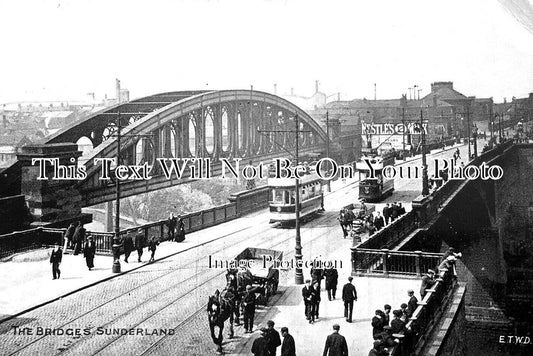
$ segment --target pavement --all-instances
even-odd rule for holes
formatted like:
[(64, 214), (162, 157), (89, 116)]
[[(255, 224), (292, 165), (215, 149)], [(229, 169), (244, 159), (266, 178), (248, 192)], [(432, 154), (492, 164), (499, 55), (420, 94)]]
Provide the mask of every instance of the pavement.
[[(409, 288), (418, 289), (418, 281), (405, 279), (363, 278), (355, 278), (354, 283), (360, 297), (354, 308), (354, 323), (348, 324), (343, 320), (343, 303), (339, 299), (329, 302), (324, 290), (322, 297), (320, 321), (310, 326), (303, 316), (303, 304), (301, 300), (301, 286), (295, 286), (292, 280), (293, 272), (283, 272), (280, 292), (271, 302), (269, 307), (258, 311), (255, 327), (262, 326), (270, 319), (276, 321), (276, 328), (286, 325), (296, 340), (298, 353), (306, 355), (318, 354), (317, 350), (322, 348), (326, 335), (330, 333), (333, 323), (340, 323), (341, 333), (346, 336), (350, 349), (361, 355), (368, 353), (372, 343), (370, 321), (375, 309), (381, 309), (386, 302), (396, 308), (407, 299), (405, 291)], [(0, 287), (0, 323), (8, 319), (85, 289), (91, 286), (146, 266), (150, 254), (145, 250), (142, 263), (138, 263), (136, 252), (131, 253), (129, 265), (121, 260), (122, 274), (115, 274), (111, 272), (112, 258), (105, 256), (96, 256), (94, 269), (89, 271), (82, 256), (64, 255), (61, 267), (62, 279), (52, 280), (51, 267), (48, 261), (50, 250), (40, 250), (16, 256), (9, 261), (0, 263), (0, 275), (4, 278)], [(155, 267), (160, 269), (165, 267), (164, 263), (158, 268), (157, 264), (168, 258), (172, 259), (181, 253), (201, 249), (206, 245), (226, 240), (224, 238), (239, 233), (246, 235), (254, 233), (253, 226), (264, 222), (266, 211), (260, 211), (229, 222), (189, 234), (183, 243), (167, 242), (160, 244), (156, 253), (156, 263), (151, 263), (147, 269)], [(321, 223), (315, 228), (311, 229), (307, 235), (303, 235), (305, 246), (304, 254), (320, 253), (324, 259), (336, 259), (343, 262), (343, 268), (339, 269), (339, 288), (337, 298), (351, 270), (349, 248), (352, 242), (348, 239), (342, 239), (340, 229), (333, 236), (330, 230), (325, 230), (325, 225)], [(332, 182), (332, 197), (326, 196), (326, 207), (340, 204), (339, 193), (349, 202), (357, 191), (356, 178)], [(227, 346), (230, 352), (237, 354), (247, 354), (255, 334), (250, 335), (237, 331), (241, 338)], [(309, 338), (309, 331), (320, 336), (316, 338)], [(416, 187), (404, 190), (411, 190), (411, 196), (416, 194)], [(406, 164), (421, 157), (407, 158)], [(456, 150), (454, 146), (446, 151)], [(309, 271), (304, 271), (306, 277)], [(335, 243), (331, 243), (333, 237)]]

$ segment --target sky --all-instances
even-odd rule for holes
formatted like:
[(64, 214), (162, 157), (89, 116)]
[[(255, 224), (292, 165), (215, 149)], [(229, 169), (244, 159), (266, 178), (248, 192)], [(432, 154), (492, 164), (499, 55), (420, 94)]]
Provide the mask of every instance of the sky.
[(0, 8), (0, 104), (21, 101), (61, 101), (88, 100), (87, 93), (94, 92), (99, 101), (106, 95), (115, 97), (115, 78), (119, 78), (123, 88), (129, 89), (131, 99), (168, 91), (199, 89), (253, 89), (272, 92), (277, 83), (278, 94), (289, 93), (292, 87), (296, 95), (311, 96), (317, 79), (321, 90), (334, 100), (339, 92), (342, 99), (373, 98), (375, 82), (378, 99), (398, 98), (416, 84), (421, 90), (421, 96), (429, 93), (431, 81), (453, 81), (456, 89), (468, 96), (493, 97), (496, 102), (527, 96), (533, 89), (533, 0), (360, 0), (221, 0), (217, 1), (155, 0), (70, 0), (1, 0)]

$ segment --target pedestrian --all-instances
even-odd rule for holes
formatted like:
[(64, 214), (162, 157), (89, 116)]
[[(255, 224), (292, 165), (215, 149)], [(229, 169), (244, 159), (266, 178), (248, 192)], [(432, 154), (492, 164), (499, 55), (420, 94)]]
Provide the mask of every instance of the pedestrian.
[(338, 273), (337, 269), (333, 268), (329, 268), (331, 269), (325, 269), (324, 273), (325, 279), (325, 284), (328, 295), (328, 300), (336, 299), (335, 298), (338, 281)]
[(78, 255), (81, 251), (86, 238), (85, 233), (86, 235), (86, 230), (80, 222), (78, 222), (73, 236), (73, 241), (75, 245), (74, 248), (74, 255)]
[(145, 235), (143, 230), (142, 229), (138, 229), (135, 238), (134, 244), (138, 254), (138, 262), (141, 262), (141, 258), (143, 253), (143, 249), (145, 244)]
[(442, 261), (438, 268), (441, 273), (443, 271), (450, 272), (452, 276), (456, 277), (455, 263), (457, 259), (455, 256), (448, 256), (447, 258)]
[(377, 212), (375, 217), (373, 223), (377, 231), (381, 230), (384, 226), (385, 225), (384, 220), (380, 213), (381, 212)]
[(185, 228), (184, 223), (180, 215), (178, 215), (177, 220), (177, 229), (176, 242), (183, 242), (185, 239)]
[(125, 236), (123, 242), (124, 256), (125, 254), (124, 261), (129, 264), (128, 259), (129, 257), (134, 248), (134, 244), (133, 239), (130, 232), (127, 232)]
[(371, 321), (372, 328), (372, 335), (375, 340), (377, 335), (382, 333), (383, 332), (384, 322), (382, 315), (384, 313), (380, 310), (376, 310), (374, 316)]
[(337, 324), (333, 324), (333, 333), (327, 337), (324, 349), (323, 356), (348, 356), (348, 349), (347, 345), (346, 340), (343, 336), (339, 334), (340, 326)]
[(149, 262), (153, 262), (155, 257), (155, 252), (157, 248), (157, 245), (159, 245), (159, 240), (158, 242), (155, 236), (152, 236), (148, 244), (148, 248), (151, 252), (151, 256)]
[(398, 218), (399, 214), (399, 205), (398, 207), (397, 202), (394, 202), (391, 207), (391, 222), (396, 220)]
[(407, 317), (411, 318), (416, 309), (418, 305), (418, 301), (417, 299), (414, 295), (414, 291), (411, 289), (408, 290), (408, 295), (410, 298), (407, 304), (407, 308), (406, 313), (407, 311)]
[(281, 356), (296, 356), (295, 346), (295, 342), (293, 336), (289, 334), (289, 330), (286, 326), (281, 328), (281, 333), (283, 337), (283, 340), (281, 348)]
[(59, 267), (61, 263), (62, 259), (62, 251), (60, 246), (56, 243), (51, 253), (50, 258), (50, 262), (52, 266), (52, 268), (53, 280), (61, 278), (60, 277), (60, 271)]
[(384, 325), (386, 326), (390, 325), (390, 319), (391, 305), (387, 304), (385, 304), (384, 307), (384, 311), (383, 315), (384, 319)]
[(247, 333), (251, 333), (253, 329), (253, 325), (255, 313), (256, 299), (255, 292), (252, 291), (252, 285), (247, 285), (245, 294), (242, 303), (243, 307), (244, 319), (244, 327)]
[(405, 214), (406, 212), (405, 208), (403, 207), (401, 202), (399, 202), (398, 205), (398, 212), (399, 216), (401, 216)]
[(462, 253), (455, 253), (455, 249), (453, 247), (449, 247), (447, 251), (445, 252), (443, 256), (443, 260), (447, 259), (449, 256), (453, 256), (457, 258), (461, 258), (462, 257)]
[(357, 293), (355, 288), (352, 283), (353, 278), (351, 275), (348, 279), (348, 283), (345, 284), (343, 288), (342, 297), (344, 304), (344, 316), (347, 322), (351, 323), (352, 321), (353, 305), (354, 301), (357, 301)]
[(321, 284), (321, 281), (324, 277), (324, 270), (319, 268), (315, 268), (313, 264), (313, 266), (310, 271), (312, 283), (315, 284), (315, 282), (317, 282), (320, 288)]
[(86, 263), (89, 270), (93, 270), (91, 269), (94, 268), (94, 259), (96, 251), (96, 245), (94, 241), (92, 236), (89, 236), (84, 246), (83, 250), (83, 254), (86, 260)]
[(380, 351), (382, 343), (381, 341), (377, 340), (375, 340), (373, 344), (373, 347), (369, 352), (368, 356), (384, 356), (389, 354), (388, 352), (386, 353), (382, 351)]
[(173, 241), (175, 240), (176, 230), (177, 223), (177, 219), (171, 211), (167, 224), (168, 228), (168, 240)]
[[(408, 319), (409, 319), (407, 315), (407, 305), (406, 303), (402, 303), (400, 307), (401, 316), (400, 318), (403, 322), (407, 323)], [(391, 327), (392, 325), (392, 320), (391, 322)]]
[(317, 281), (313, 284), (312, 301), (313, 305), (312, 309), (315, 320), (319, 320), (319, 306), (321, 301), (321, 297), (320, 295), (321, 289), (320, 285), (318, 281)]
[(267, 324), (267, 330), (265, 338), (266, 338), (267, 346), (267, 355), (270, 356), (275, 356), (276, 354), (277, 347), (281, 345), (281, 341), (279, 333), (275, 330), (274, 325), (275, 325), (274, 321), (268, 319)]
[(306, 319), (310, 322), (308, 323), (313, 323), (314, 321), (313, 304), (313, 295), (314, 291), (310, 279), (305, 280), (306, 285), (302, 288), (302, 295), (305, 307), (305, 313)]
[(263, 327), (260, 331), (261, 331), (261, 333), (259, 337), (255, 339), (252, 345), (251, 352), (252, 352), (254, 356), (268, 356), (267, 344), (266, 337), (267, 329)]
[(64, 237), (67, 243), (67, 248), (73, 248), (74, 244), (73, 243), (73, 238), (76, 228), (76, 223), (72, 222), (69, 226), (65, 232)]
[(390, 214), (390, 208), (388, 202), (385, 207), (384, 207), (382, 212), (384, 219), (385, 225), (387, 225), (389, 224)]
[(396, 334), (406, 330), (405, 328), (406, 322), (407, 321), (402, 320), (403, 312), (400, 310), (397, 310), (393, 311), (394, 318), (391, 322), (391, 329), (393, 334)]
[(426, 290), (431, 288), (436, 282), (434, 278), (435, 274), (435, 270), (429, 269), (427, 273), (422, 277), (422, 281), (420, 289), (420, 294), (422, 299), (424, 298), (426, 294)]

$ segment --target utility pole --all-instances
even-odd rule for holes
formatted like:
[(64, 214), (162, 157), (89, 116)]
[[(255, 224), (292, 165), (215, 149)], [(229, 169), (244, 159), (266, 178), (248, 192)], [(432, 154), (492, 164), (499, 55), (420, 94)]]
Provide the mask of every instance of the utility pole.
[(467, 117), (467, 121), (468, 129), (467, 127), (468, 137), (468, 161), (472, 160), (471, 159), (471, 145), (470, 141), (471, 137), (470, 118), (469, 107), (468, 105), (466, 108), (467, 109), (466, 113)]
[[(329, 124), (329, 111), (326, 111), (326, 128), (327, 138), (326, 155), (329, 160), (330, 157), (330, 143)], [(331, 180), (328, 180), (327, 182), (327, 186), (328, 192), (331, 192), (331, 183), (330, 185)], [(328, 159), (328, 172), (329, 174), (330, 167), (330, 163)]]
[(402, 137), (403, 149), (402, 156), (404, 161), (406, 160), (405, 145), (405, 129), (406, 131), (405, 122), (405, 109), (403, 106), (402, 111)]
[[(296, 236), (295, 255), (295, 259), (298, 267), (302, 257), (302, 251), (300, 229), (300, 197), (299, 199), (300, 189), (299, 178), (295, 176), (295, 224)], [(297, 113), (295, 117), (296, 131), (296, 139), (295, 156), (296, 162), (295, 167), (295, 174), (299, 163), (299, 134), (300, 132), (298, 115)], [(302, 269), (297, 267), (295, 273), (295, 284), (304, 284)], [(329, 135), (328, 140), (329, 142)]]
[(423, 124), (423, 111), (421, 108), (420, 113), (420, 123), (422, 147), (422, 195), (425, 196), (429, 195), (429, 190), (428, 177), (426, 157), (426, 137), (425, 130)]
[(376, 83), (374, 83), (374, 101), (378, 100), (377, 99), (377, 92)]
[[(120, 256), (120, 216), (120, 179), (116, 176), (116, 193), (115, 216), (115, 232), (113, 238), (112, 250), (113, 252), (113, 257), (112, 273), (121, 273)], [(121, 136), (121, 132), (120, 111), (117, 116), (117, 149), (116, 153), (117, 159), (117, 168), (120, 164), (120, 156)]]

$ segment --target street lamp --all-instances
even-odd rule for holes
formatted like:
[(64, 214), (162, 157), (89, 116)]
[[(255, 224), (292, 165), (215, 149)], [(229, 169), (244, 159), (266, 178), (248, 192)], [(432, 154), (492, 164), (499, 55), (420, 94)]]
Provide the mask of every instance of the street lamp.
[[(326, 155), (328, 159), (327, 161), (327, 165), (328, 173), (330, 170), (330, 164), (329, 160), (330, 156), (330, 142), (329, 123), (329, 111), (326, 111), (326, 122), (325, 120), (326, 126), (327, 141), (326, 144)], [(331, 180), (328, 180), (327, 182), (327, 186), (328, 192), (331, 192), (331, 183), (330, 185)]]
[(472, 135), (474, 142), (474, 157), (476, 158), (478, 157), (477, 152), (477, 141), (478, 129), (476, 125), (474, 125), (472, 129)]
[(423, 126), (423, 111), (421, 108), (420, 113), (420, 123), (422, 150), (422, 195), (425, 196), (429, 195), (428, 172), (427, 172), (426, 149), (426, 137), (425, 130)]
[[(119, 236), (120, 232), (120, 180), (117, 176), (116, 181), (116, 190), (115, 219), (115, 232), (113, 238), (112, 250), (113, 254), (113, 258), (112, 273), (121, 273), (120, 256), (120, 240)], [(117, 159), (117, 168), (120, 164), (120, 156), (121, 136), (121, 132), (120, 111), (117, 116), (117, 149), (116, 153)]]

